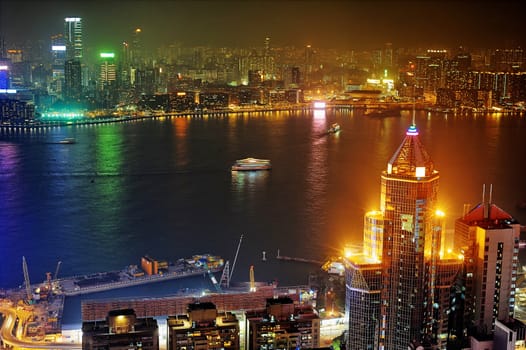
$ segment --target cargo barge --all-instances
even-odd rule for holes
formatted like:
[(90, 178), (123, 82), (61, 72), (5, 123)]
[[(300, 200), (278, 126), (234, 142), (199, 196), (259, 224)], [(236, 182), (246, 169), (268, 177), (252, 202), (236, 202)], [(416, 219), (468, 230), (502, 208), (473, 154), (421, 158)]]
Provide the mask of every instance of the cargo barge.
[(224, 261), (220, 257), (207, 254), (195, 255), (190, 258), (183, 258), (174, 262), (160, 261), (151, 258), (147, 256), (142, 257), (140, 267), (136, 265), (131, 265), (120, 271), (111, 271), (71, 277), (61, 278), (52, 281), (44, 282), (47, 284), (52, 284), (53, 293), (60, 295), (69, 296), (81, 295), (146, 284), (165, 281), (169, 280), (214, 273), (221, 271), (224, 266)]

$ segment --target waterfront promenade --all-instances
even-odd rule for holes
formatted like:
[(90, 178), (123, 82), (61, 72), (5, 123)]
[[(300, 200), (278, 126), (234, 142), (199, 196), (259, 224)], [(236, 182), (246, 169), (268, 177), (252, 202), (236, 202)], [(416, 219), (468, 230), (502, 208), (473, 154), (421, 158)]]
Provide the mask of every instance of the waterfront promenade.
[[(315, 109), (313, 102), (305, 103), (281, 105), (268, 105), (244, 107), (238, 107), (176, 112), (153, 111), (123, 112), (118, 112), (111, 110), (85, 113), (85, 117), (65, 118), (36, 118), (28, 122), (18, 124), (6, 123), (0, 124), (0, 131), (18, 131), (67, 126), (128, 122), (144, 119), (151, 119), (177, 117), (222, 117), (281, 111), (309, 111)], [(485, 110), (479, 110), (471, 108), (439, 108), (428, 102), (361, 102), (363, 101), (353, 102), (345, 100), (327, 102), (324, 108), (326, 110), (361, 110), (388, 109), (395, 108), (401, 110), (426, 110), (441, 113), (450, 113), (456, 115), (463, 115), (495, 113), (502, 114), (524, 114), (524, 110), (507, 109)]]
[[(5, 130), (22, 131), (28, 129), (33, 129), (48, 128), (66, 126), (128, 122), (144, 119), (151, 119), (171, 117), (222, 117), (281, 111), (309, 111), (316, 109), (312, 102), (306, 103), (279, 105), (272, 105), (241, 107), (175, 112), (154, 111), (124, 112), (116, 112), (111, 110), (96, 113), (92, 112), (86, 113), (84, 117), (66, 118), (68, 117), (42, 118), (37, 118), (29, 122), (18, 124), (12, 124), (8, 123), (0, 125), (0, 130)], [(326, 103), (324, 110), (362, 110), (384, 108), (398, 108), (404, 110), (409, 110), (413, 109), (413, 103), (373, 103), (338, 101), (334, 101)], [(429, 104), (423, 103), (419, 103), (414, 107), (419, 110), (430, 108)]]

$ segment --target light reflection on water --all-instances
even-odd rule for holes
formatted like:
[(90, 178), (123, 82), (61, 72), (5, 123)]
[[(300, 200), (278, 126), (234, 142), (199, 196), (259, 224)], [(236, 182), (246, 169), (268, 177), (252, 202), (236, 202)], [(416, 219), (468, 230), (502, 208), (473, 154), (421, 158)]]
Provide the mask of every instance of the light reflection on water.
[[(249, 266), (254, 265), (256, 278), (263, 281), (275, 279), (291, 284), (305, 282), (307, 273), (319, 267), (275, 261), (277, 249), (284, 255), (304, 257), (320, 260), (339, 251), (345, 242), (360, 243), (362, 235), (363, 213), (379, 207), (380, 175), (403, 138), (412, 118), (410, 111), (403, 112), (400, 118), (366, 119), (359, 110), (337, 112), (328, 110), (315, 115), (307, 112), (251, 113), (237, 116), (210, 118), (171, 118), (105, 125), (56, 128), (25, 133), (0, 133), (0, 193), (3, 199), (0, 204), (0, 223), (5, 231), (0, 237), (0, 255), (5, 257), (0, 269), (0, 288), (18, 286), (23, 280), (20, 257), (26, 256), (32, 281), (44, 280), (46, 272), (53, 270), (58, 260), (63, 260), (62, 275), (71, 275), (117, 269), (138, 261), (145, 254), (161, 258), (174, 258), (209, 252), (232, 260), (241, 233), (245, 236), (234, 276), (237, 281), (248, 280)], [(478, 204), (483, 184), (493, 184), (493, 198), (496, 204), (526, 223), (526, 212), (518, 209), (515, 203), (526, 198), (526, 183), (520, 170), (526, 155), (526, 123), (523, 117), (469, 117), (417, 112), (416, 120), (422, 140), (441, 175), (439, 201), (448, 216), (448, 229), (461, 213), (464, 203)], [(272, 159), (273, 170), (256, 174), (232, 173), (230, 167), (234, 161), (249, 156)], [(50, 143), (65, 137), (76, 137), (77, 144), (64, 146)], [(343, 129), (339, 134), (326, 135), (329, 124), (337, 121)], [(267, 251), (267, 262), (261, 261), (262, 251)]]

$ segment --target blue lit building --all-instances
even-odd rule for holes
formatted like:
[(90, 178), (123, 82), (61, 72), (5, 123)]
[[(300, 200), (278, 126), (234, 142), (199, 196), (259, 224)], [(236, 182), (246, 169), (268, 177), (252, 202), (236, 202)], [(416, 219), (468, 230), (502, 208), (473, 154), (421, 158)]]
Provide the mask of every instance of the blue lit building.
[(10, 88), (9, 69), (9, 60), (4, 60), (0, 59), (0, 89), (4, 89), (5, 90)]

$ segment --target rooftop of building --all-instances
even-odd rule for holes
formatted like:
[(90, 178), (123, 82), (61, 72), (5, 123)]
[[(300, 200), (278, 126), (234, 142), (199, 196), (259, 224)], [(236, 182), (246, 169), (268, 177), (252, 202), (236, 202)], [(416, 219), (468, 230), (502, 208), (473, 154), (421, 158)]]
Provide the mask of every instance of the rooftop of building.
[(438, 174), (434, 167), (434, 164), (422, 143), (419, 137), (419, 133), (415, 125), (413, 123), (407, 130), (405, 138), (390, 160), (388, 164), (387, 174), (396, 176), (427, 177)]
[(193, 303), (188, 305), (188, 309), (189, 311), (200, 310), (211, 310), (216, 309), (216, 307), (214, 303), (210, 302), (196, 302), (198, 303)]
[(514, 318), (510, 318), (510, 319), (505, 321), (503, 320), (498, 320), (498, 322), (513, 331), (517, 331), (521, 329), (525, 329), (526, 328), (526, 324), (523, 322), (519, 320)]
[(132, 309), (121, 309), (117, 310), (112, 310), (108, 312), (108, 316), (112, 317), (113, 316), (130, 316), (135, 315), (135, 311)]
[(373, 257), (365, 255), (365, 254), (360, 253), (358, 254), (353, 254), (345, 259), (348, 264), (352, 265), (356, 268), (366, 269), (367, 268), (374, 268), (381, 267), (381, 262), (380, 257)]
[(459, 220), (471, 226), (478, 226), (487, 229), (499, 229), (506, 228), (513, 224), (518, 224), (518, 222), (508, 213), (493, 203), (479, 203)]

